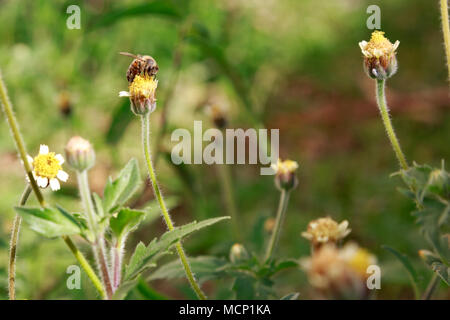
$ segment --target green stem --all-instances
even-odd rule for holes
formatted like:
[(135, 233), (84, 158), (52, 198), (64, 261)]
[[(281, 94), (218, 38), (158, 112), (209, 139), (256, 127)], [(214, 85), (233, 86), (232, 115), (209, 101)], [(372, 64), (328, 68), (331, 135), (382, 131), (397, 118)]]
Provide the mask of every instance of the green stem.
[[(172, 231), (174, 227), (173, 223), (170, 217), (165, 203), (161, 194), (153, 167), (150, 152), (150, 145), (149, 141), (150, 129), (150, 122), (149, 124), (150, 113), (141, 116), (142, 128), (142, 139), (144, 156), (146, 161), (147, 166), (149, 175), (151, 181), (155, 196), (158, 202), (165, 222), (169, 230)], [(193, 273), (188, 262), (186, 255), (182, 246), (181, 242), (177, 242), (175, 246), (180, 259), (185, 271), (188, 280), (192, 288), (195, 292), (200, 300), (204, 300), (207, 298), (197, 283)]]
[[(15, 278), (16, 256), (18, 239), (19, 235), (21, 222), (21, 218), (19, 214), (16, 214), (14, 219), (11, 237), (10, 246), (9, 272), (9, 299), (14, 301), (16, 297), (15, 292)], [(19, 206), (25, 205), (32, 190), (28, 183), (23, 193), (19, 202)]]
[(105, 298), (106, 296), (103, 285), (102, 284), (100, 280), (95, 273), (95, 272), (89, 263), (85, 258), (83, 254), (80, 252), (76, 246), (68, 236), (61, 236), (81, 266), (83, 268), (90, 279), (94, 286), (100, 294), (102, 298)]
[(437, 288), (440, 281), (440, 279), (438, 275), (434, 273), (427, 288), (424, 293), (422, 297), (422, 300), (427, 300), (431, 299), (431, 297), (435, 290)]
[(241, 242), (241, 236), (240, 229), (238, 223), (238, 217), (237, 210), (233, 193), (231, 177), (231, 174), (228, 166), (224, 164), (217, 164), (218, 168), (219, 176), (222, 187), (222, 189), (226, 210), (232, 219), (232, 223), (233, 233), (236, 241)]
[(279, 206), (278, 207), (275, 225), (272, 234), (266, 253), (265, 258), (266, 261), (271, 257), (279, 239), (281, 233), (281, 229), (284, 221), (285, 215), (289, 200), (289, 191), (282, 189), (280, 196)]
[(105, 289), (106, 289), (106, 298), (111, 299), (114, 291), (111, 280), (111, 276), (106, 257), (104, 240), (103, 236), (99, 231), (94, 207), (91, 196), (88, 180), (87, 169), (81, 172), (77, 171), (77, 177), (81, 198), (87, 217), (89, 228), (95, 237), (95, 242), (92, 247), (98, 268), (101, 274)]
[(448, 0), (440, 0), (441, 17), (442, 23), (442, 29), (445, 47), (445, 51), (447, 60), (448, 73), (449, 79), (450, 81), (450, 28), (449, 24), (448, 5)]
[[(31, 167), (27, 159), (27, 152), (25, 146), (24, 141), (20, 132), (18, 123), (15, 117), (11, 103), (0, 70), (0, 100), (9, 125), (11, 133), (28, 178), (33, 191), (40, 205), (44, 208), (46, 204), (42, 194), (34, 178)], [(96, 286), (96, 284), (99, 280), (82, 254), (75, 246), (68, 236), (63, 238), (67, 244), (71, 243), (72, 247), (70, 245), (69, 247), (93, 283), (99, 291), (100, 294), (103, 295), (103, 289)]]
[(401, 149), (400, 143), (397, 138), (393, 127), (391, 121), (386, 101), (385, 90), (385, 80), (376, 80), (377, 86), (376, 84), (377, 91), (376, 89), (376, 94), (377, 102), (380, 112), (387, 134), (392, 146), (400, 165), (402, 169), (407, 170), (409, 167), (407, 163), (406, 159)]

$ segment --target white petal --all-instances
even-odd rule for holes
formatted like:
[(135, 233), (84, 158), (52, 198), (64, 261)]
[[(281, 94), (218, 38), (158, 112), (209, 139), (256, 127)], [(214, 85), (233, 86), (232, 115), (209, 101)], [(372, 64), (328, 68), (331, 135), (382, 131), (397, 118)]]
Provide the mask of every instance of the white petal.
[(130, 97), (130, 93), (127, 91), (120, 91), (119, 93), (119, 97)]
[(64, 182), (66, 182), (69, 176), (65, 171), (61, 170), (59, 170), (57, 174), (57, 178), (60, 180)]
[(30, 166), (32, 166), (34, 159), (29, 155), (27, 155), (27, 161), (29, 162)]
[(362, 41), (358, 43), (360, 44), (359, 45), (362, 51), (365, 51), (366, 45), (367, 47), (367, 43), (366, 41)]
[(46, 188), (48, 185), (48, 178), (44, 177), (37, 176), (36, 181), (39, 187), (44, 188)]
[(48, 146), (46, 145), (42, 145), (44, 144), (40, 145), (40, 149), (39, 154), (48, 154), (49, 150)]
[(64, 162), (65, 161), (63, 156), (61, 154), (57, 154), (55, 157), (58, 161), (61, 166)]
[(60, 189), (60, 185), (59, 181), (55, 178), (54, 178), (50, 180), (50, 186), (53, 191), (56, 191)]
[(393, 51), (397, 51), (396, 50), (398, 47), (400, 43), (401, 42), (397, 40), (394, 44), (393, 47)]

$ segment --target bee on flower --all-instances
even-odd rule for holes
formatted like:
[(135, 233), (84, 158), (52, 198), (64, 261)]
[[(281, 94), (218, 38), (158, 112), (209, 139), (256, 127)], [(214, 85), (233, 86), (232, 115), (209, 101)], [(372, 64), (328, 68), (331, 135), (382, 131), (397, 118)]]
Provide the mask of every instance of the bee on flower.
[(384, 36), (384, 32), (380, 31), (374, 31), (369, 42), (365, 41), (358, 42), (364, 57), (364, 68), (369, 77), (375, 79), (384, 80), (389, 78), (397, 72), (397, 66), (396, 51), (400, 43), (398, 40), (393, 44)]
[(297, 177), (296, 177), (295, 173), (298, 168), (298, 164), (296, 161), (288, 160), (283, 161), (280, 159), (278, 159), (277, 163), (270, 166), (275, 172), (275, 181), (276, 185), (280, 190), (284, 189), (286, 190), (290, 190), (296, 187), (298, 183)]
[(65, 182), (68, 180), (69, 175), (62, 169), (62, 165), (64, 162), (64, 157), (60, 154), (56, 154), (53, 152), (49, 152), (49, 149), (47, 145), (40, 145), (39, 154), (34, 158), (29, 155), (27, 157), (28, 162), (32, 168), (32, 172), (37, 184), (41, 188), (46, 188), (49, 186), (54, 191), (60, 190), (60, 181)]
[(158, 83), (154, 76), (145, 74), (141, 75), (136, 75), (133, 80), (129, 85), (129, 91), (122, 91), (119, 93), (119, 97), (129, 97), (131, 104), (131, 110), (137, 115), (144, 115), (150, 113), (154, 111), (156, 107), (156, 100), (155, 96)]
[(349, 224), (347, 220), (345, 220), (338, 224), (338, 223), (329, 217), (325, 217), (314, 220), (309, 223), (305, 232), (302, 232), (302, 236), (310, 241), (314, 249), (316, 249), (322, 245), (328, 243), (336, 243), (340, 240), (346, 237), (352, 230), (348, 228)]

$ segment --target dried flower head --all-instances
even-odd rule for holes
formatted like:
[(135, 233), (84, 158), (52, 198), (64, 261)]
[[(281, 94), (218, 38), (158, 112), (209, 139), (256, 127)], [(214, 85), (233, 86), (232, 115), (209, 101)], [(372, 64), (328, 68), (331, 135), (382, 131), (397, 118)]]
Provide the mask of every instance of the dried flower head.
[(364, 66), (367, 73), (371, 78), (382, 80), (387, 79), (396, 73), (397, 69), (396, 51), (400, 43), (398, 40), (393, 44), (384, 36), (384, 32), (380, 31), (374, 31), (369, 42), (361, 41), (359, 45), (364, 56)]
[(335, 243), (339, 240), (347, 236), (351, 231), (348, 227), (349, 224), (347, 220), (345, 220), (338, 224), (338, 223), (329, 217), (325, 217), (314, 220), (309, 223), (307, 227), (307, 231), (302, 232), (302, 236), (311, 241), (314, 246), (317, 246), (326, 243)]
[(68, 142), (65, 148), (66, 157), (70, 166), (77, 170), (81, 172), (85, 170), (89, 170), (95, 163), (95, 153), (93, 148), (90, 142), (86, 140), (79, 136), (73, 136)]
[(133, 80), (129, 85), (129, 91), (121, 91), (119, 94), (120, 97), (129, 97), (131, 104), (131, 110), (137, 115), (144, 115), (155, 110), (156, 106), (156, 98), (155, 98), (158, 81), (151, 75), (143, 74), (145, 75), (136, 75)]
[(272, 168), (275, 172), (275, 181), (276, 185), (279, 189), (290, 190), (296, 187), (298, 183), (297, 177), (296, 177), (295, 173), (298, 168), (298, 164), (296, 161), (288, 160), (283, 161), (280, 159), (278, 159), (277, 164), (272, 164)]
[(33, 171), (33, 175), (36, 180), (38, 186), (42, 188), (46, 188), (49, 186), (54, 191), (60, 190), (60, 184), (59, 180), (66, 182), (69, 176), (62, 168), (62, 164), (64, 163), (64, 157), (60, 154), (56, 154), (53, 152), (49, 152), (49, 149), (47, 145), (40, 145), (39, 154), (34, 158), (28, 155), (27, 159), (31, 166)]

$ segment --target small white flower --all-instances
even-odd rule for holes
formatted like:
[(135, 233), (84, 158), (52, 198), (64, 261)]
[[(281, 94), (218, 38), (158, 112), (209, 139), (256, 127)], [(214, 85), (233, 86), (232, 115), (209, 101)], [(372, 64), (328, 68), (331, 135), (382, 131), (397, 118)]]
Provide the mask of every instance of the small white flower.
[(62, 164), (64, 163), (64, 157), (60, 154), (56, 154), (53, 152), (49, 152), (49, 149), (47, 145), (40, 145), (39, 154), (35, 157), (27, 156), (27, 160), (32, 168), (33, 175), (36, 180), (37, 184), (40, 188), (46, 188), (49, 186), (54, 191), (60, 190), (60, 184), (59, 180), (65, 182), (68, 180), (69, 176), (62, 168)]

